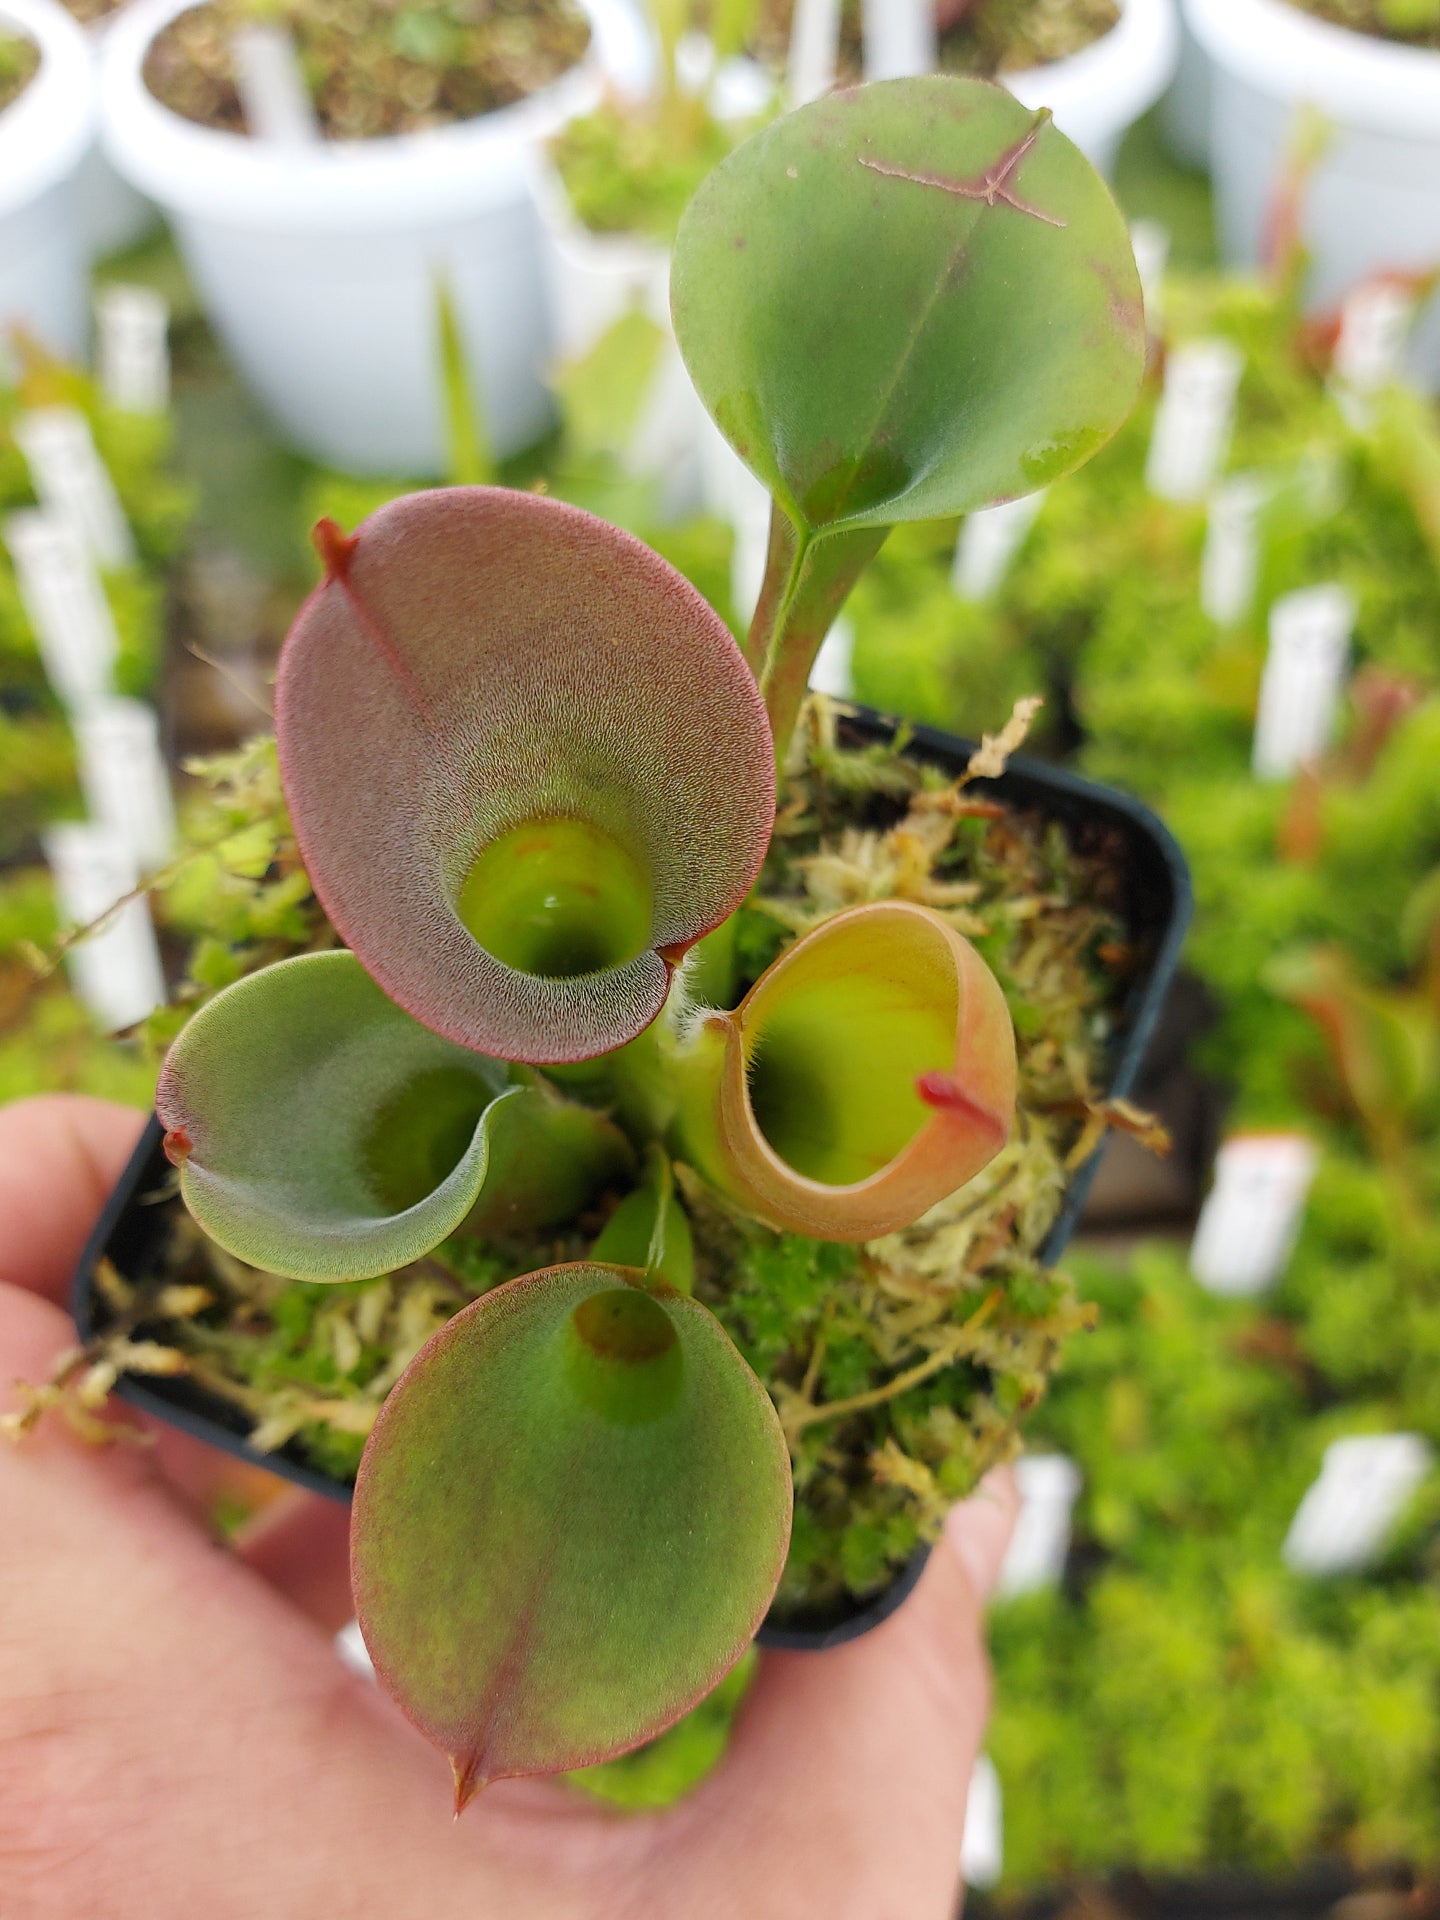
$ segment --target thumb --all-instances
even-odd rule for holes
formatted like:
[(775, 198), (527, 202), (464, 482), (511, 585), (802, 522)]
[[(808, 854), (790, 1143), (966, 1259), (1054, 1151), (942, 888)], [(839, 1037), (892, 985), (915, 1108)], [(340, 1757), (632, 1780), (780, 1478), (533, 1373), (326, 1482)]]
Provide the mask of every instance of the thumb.
[(728, 1759), (688, 1810), (713, 1843), (718, 1888), (735, 1861), (745, 1861), (750, 1885), (766, 1888), (769, 1904), (753, 1916), (823, 1910), (834, 1917), (900, 1914), (909, 1920), (952, 1915), (958, 1891), (960, 1847), (969, 1782), (989, 1709), (989, 1677), (983, 1642), (983, 1605), (995, 1586), (1019, 1505), (1012, 1473), (1003, 1468), (987, 1477), (975, 1495), (953, 1511), (915, 1591), (895, 1615), (861, 1639), (823, 1653), (769, 1653), (741, 1717)]

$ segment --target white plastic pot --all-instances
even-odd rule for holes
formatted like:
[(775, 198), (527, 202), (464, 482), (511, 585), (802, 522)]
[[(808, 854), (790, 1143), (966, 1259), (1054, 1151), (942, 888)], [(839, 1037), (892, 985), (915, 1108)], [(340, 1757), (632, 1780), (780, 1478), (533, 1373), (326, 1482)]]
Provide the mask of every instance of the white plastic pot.
[[(1303, 232), (1315, 266), (1308, 296), (1316, 307), (1331, 307), (1354, 283), (1378, 271), (1440, 265), (1440, 53), (1415, 49), (1329, 25), (1280, 0), (1184, 0), (1189, 25), (1213, 63), (1211, 150), (1221, 244), (1229, 261), (1254, 266), (1261, 254), (1266, 214), (1296, 113), (1308, 104), (1326, 117), (1335, 134), (1310, 179), (1303, 210)], [(1413, 369), (1430, 387), (1440, 387), (1440, 303), (1433, 303), (1414, 340)]]
[(1050, 107), (1057, 127), (1076, 143), (1102, 174), (1112, 170), (1121, 139), (1128, 128), (1160, 98), (1173, 77), (1179, 54), (1179, 27), (1172, 0), (1122, 0), (1122, 17), (1109, 32), (1071, 57), (1039, 67), (1001, 76), (1006, 86), (1029, 108)]
[(136, 0), (111, 29), (101, 82), (105, 148), (120, 173), (165, 210), (207, 312), (246, 381), (292, 444), (320, 461), (360, 474), (435, 475), (444, 470), (446, 441), (438, 344), (438, 293), (449, 288), (491, 449), (502, 456), (535, 440), (551, 419), (542, 373), (550, 354), (550, 331), (541, 274), (541, 237), (532, 191), (540, 147), (567, 118), (594, 105), (607, 78), (632, 87), (643, 83), (649, 44), (629, 0), (583, 0), (594, 31), (588, 57), (552, 86), (499, 112), (422, 133), (296, 149), (202, 127), (173, 114), (149, 93), (141, 76), (145, 53), (158, 31), (193, 0)]
[(1193, 169), (1208, 169), (1211, 107), (1210, 59), (1195, 37), (1182, 12), (1179, 58), (1174, 78), (1161, 104), (1161, 123), (1165, 145), (1174, 158)]
[[(96, 88), (84, 33), (55, 0), (0, 0), (0, 24), (29, 38), (39, 47), (40, 63), (28, 86), (0, 115), (0, 335), (11, 325), (21, 324), (57, 353), (76, 359), (83, 354), (87, 333), (86, 255), (74, 180), (94, 130)], [(0, 345), (0, 378), (4, 350)]]
[(538, 197), (545, 232), (547, 284), (555, 326), (557, 354), (562, 361), (577, 361), (588, 355), (612, 326), (629, 312), (639, 310), (662, 331), (663, 343), (654, 376), (622, 458), (633, 475), (659, 481), (662, 511), (675, 518), (697, 506), (700, 488), (699, 442), (705, 415), (675, 343), (669, 309), (670, 250), (644, 235), (590, 232), (576, 217), (559, 174), (548, 168), (541, 178)]

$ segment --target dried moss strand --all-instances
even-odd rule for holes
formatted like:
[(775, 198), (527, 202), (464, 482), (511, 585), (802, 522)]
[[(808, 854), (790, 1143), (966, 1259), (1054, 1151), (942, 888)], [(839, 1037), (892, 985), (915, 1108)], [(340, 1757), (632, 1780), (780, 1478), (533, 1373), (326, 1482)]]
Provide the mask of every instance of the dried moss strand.
[(979, 1331), (1003, 1299), (1003, 1289), (997, 1287), (992, 1290), (980, 1307), (936, 1353), (878, 1387), (844, 1399), (819, 1405), (795, 1405), (782, 1413), (782, 1424), (792, 1445), (804, 1430), (819, 1423), (841, 1419), (885, 1405), (942, 1371), (974, 1348)]

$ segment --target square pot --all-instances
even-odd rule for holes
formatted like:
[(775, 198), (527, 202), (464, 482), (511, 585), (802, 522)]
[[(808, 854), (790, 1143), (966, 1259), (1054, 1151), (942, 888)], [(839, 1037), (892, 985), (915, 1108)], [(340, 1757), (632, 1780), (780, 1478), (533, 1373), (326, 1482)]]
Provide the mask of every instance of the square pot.
[[(1066, 771), (1017, 757), (997, 779), (975, 782), (973, 790), (1062, 823), (1078, 848), (1111, 852), (1124, 877), (1123, 916), (1128, 936), (1146, 955), (1118, 1011), (1105, 1093), (1114, 1099), (1132, 1092), (1176, 969), (1193, 907), (1188, 868), (1176, 841), (1140, 801)], [(181, 1200), (171, 1194), (159, 1120), (152, 1119), (91, 1237), (77, 1270), (72, 1305), (82, 1340), (105, 1330), (106, 1307), (93, 1282), (96, 1263), (105, 1256), (127, 1277), (138, 1278), (155, 1262)], [(262, 1454), (249, 1445), (244, 1418), (236, 1408), (181, 1377), (145, 1381), (123, 1377), (115, 1390), (123, 1400), (250, 1463), (339, 1501), (349, 1502), (352, 1487), (315, 1469), (290, 1445)], [(838, 1614), (766, 1624), (759, 1637), (764, 1645), (822, 1648), (858, 1636), (892, 1613), (918, 1580), (926, 1555), (921, 1551), (879, 1597)], [(1103, 1147), (1076, 1171), (1039, 1256), (1047, 1264), (1058, 1260), (1075, 1226)], [(968, 763), (975, 745), (931, 729), (913, 730), (913, 756), (959, 775)], [(856, 745), (889, 740), (897, 722), (856, 708), (841, 733)]]

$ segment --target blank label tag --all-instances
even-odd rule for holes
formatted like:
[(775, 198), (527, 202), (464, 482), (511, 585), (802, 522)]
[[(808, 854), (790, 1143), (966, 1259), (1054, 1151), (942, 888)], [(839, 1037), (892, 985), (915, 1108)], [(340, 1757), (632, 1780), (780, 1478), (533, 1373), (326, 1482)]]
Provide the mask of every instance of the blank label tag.
[(98, 365), (101, 388), (108, 402), (120, 410), (146, 415), (164, 414), (169, 404), (168, 307), (163, 297), (149, 288), (114, 284), (99, 288), (95, 301), (98, 331)]
[(839, 700), (849, 700), (854, 696), (853, 673), (854, 628), (842, 615), (834, 624), (827, 635), (812, 666), (808, 683), (811, 689)]
[(335, 1650), (342, 1663), (352, 1671), (366, 1678), (374, 1679), (374, 1668), (357, 1621), (352, 1620), (335, 1636), (334, 1643)]
[(1216, 1157), (1214, 1182), (1201, 1212), (1188, 1258), (1192, 1274), (1208, 1291), (1225, 1296), (1246, 1296), (1260, 1293), (1280, 1278), (1290, 1258), (1318, 1162), (1318, 1150), (1312, 1141), (1299, 1134), (1240, 1135), (1223, 1144)]
[(1014, 1468), (1021, 1501), (1015, 1531), (1005, 1557), (996, 1590), (1001, 1597), (1015, 1597), (1060, 1583), (1070, 1548), (1073, 1507), (1083, 1482), (1079, 1469), (1066, 1455), (1023, 1455)]
[(283, 27), (257, 24), (239, 28), (232, 41), (237, 89), (248, 130), (252, 138), (283, 147), (309, 147), (321, 139), (321, 131), (293, 39)]
[[(147, 901), (141, 896), (126, 901), (102, 927), (75, 946), (67, 956), (67, 965), (75, 990), (105, 1032), (131, 1028), (165, 1000), (165, 984)], [(134, 889), (137, 877), (129, 850), (114, 830), (87, 822), (71, 822), (54, 825), (44, 835), (44, 850), (54, 879), (62, 916), (75, 927), (88, 925)]]
[(928, 74), (936, 70), (937, 48), (934, 0), (861, 0), (865, 79), (874, 80)]
[(96, 450), (88, 419), (75, 408), (57, 407), (32, 410), (16, 417), (13, 434), (27, 462), (32, 483), (41, 506), (68, 522), (97, 566), (111, 569), (131, 564), (135, 557), (131, 534), (112, 481)]
[(1294, 1571), (1313, 1575), (1329, 1575), (1363, 1570), (1379, 1556), (1403, 1511), (1433, 1467), (1434, 1455), (1424, 1439), (1415, 1433), (1353, 1436), (1335, 1441), (1325, 1450), (1320, 1475), (1302, 1499), (1284, 1543), (1283, 1558)]
[(175, 816), (167, 771), (160, 751), (158, 715), (147, 704), (132, 699), (108, 698), (86, 708), (74, 723), (80, 752), (81, 780), (88, 811), (98, 824), (114, 829), (126, 846), (138, 871), (149, 872), (164, 864), (174, 847)]
[(1399, 280), (1379, 277), (1363, 283), (1350, 292), (1341, 309), (1340, 328), (1332, 367), (1336, 397), (1354, 425), (1363, 425), (1368, 415), (1368, 400), (1399, 375), (1417, 303), (1414, 290)]
[(998, 1884), (1003, 1871), (1003, 1802), (1001, 1785), (997, 1770), (989, 1757), (982, 1754), (976, 1759), (967, 1798), (961, 1855), (961, 1872), (965, 1885), (980, 1890), (987, 1890)]
[(835, 83), (838, 58), (841, 21), (841, 0), (796, 0), (792, 23), (787, 72), (787, 87), (791, 106), (800, 106), (828, 92)]
[(1159, 336), (1164, 312), (1164, 281), (1172, 243), (1170, 231), (1158, 221), (1138, 220), (1130, 228), (1130, 238), (1142, 289), (1147, 331), (1152, 338)]
[(1254, 605), (1259, 569), (1259, 516), (1271, 489), (1258, 475), (1239, 475), (1218, 487), (1211, 497), (1201, 572), (1201, 604), (1207, 616), (1221, 626), (1232, 626), (1245, 619)]
[(1146, 482), (1151, 494), (1181, 504), (1200, 502), (1209, 493), (1228, 451), (1236, 400), (1244, 362), (1238, 349), (1222, 339), (1205, 339), (1175, 349), (1168, 358), (1161, 401), (1157, 411), (1147, 463)]
[(978, 603), (989, 599), (999, 589), (1035, 521), (1045, 498), (1045, 490), (967, 515), (958, 538), (951, 578), (952, 589), (961, 600)]
[(75, 710), (110, 692), (118, 641), (111, 612), (89, 556), (70, 522), (44, 510), (25, 509), (6, 517), (3, 536), (14, 565), (21, 601), (35, 636), (47, 676), (61, 702)]
[(1287, 595), (1272, 607), (1269, 626), (1269, 646), (1263, 675), (1252, 752), (1252, 771), (1261, 780), (1286, 779), (1321, 753), (1330, 741), (1348, 666), (1350, 638), (1356, 611), (1352, 595), (1338, 584), (1326, 584)]

